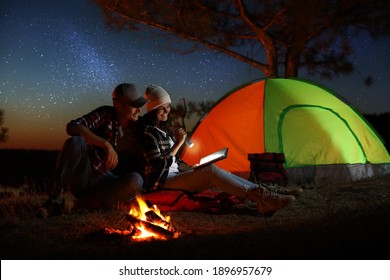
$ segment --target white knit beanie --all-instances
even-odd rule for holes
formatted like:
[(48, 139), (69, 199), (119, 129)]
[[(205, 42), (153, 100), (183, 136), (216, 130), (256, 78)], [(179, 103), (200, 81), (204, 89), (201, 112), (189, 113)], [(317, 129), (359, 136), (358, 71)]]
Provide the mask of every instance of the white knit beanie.
[(157, 85), (150, 85), (146, 88), (144, 96), (148, 101), (145, 106), (146, 106), (147, 113), (148, 112), (149, 112), (164, 104), (168, 103), (172, 103), (169, 95), (167, 91), (161, 87)]

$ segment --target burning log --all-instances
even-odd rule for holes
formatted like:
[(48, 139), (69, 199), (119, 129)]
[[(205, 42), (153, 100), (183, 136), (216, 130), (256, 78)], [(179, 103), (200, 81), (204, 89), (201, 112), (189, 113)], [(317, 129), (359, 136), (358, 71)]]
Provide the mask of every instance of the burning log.
[(152, 210), (145, 213), (146, 219), (146, 221), (151, 223), (161, 225), (161, 227), (162, 227), (167, 230), (174, 233), (176, 232), (176, 230), (173, 226), (172, 223), (166, 221), (161, 218), (155, 211)]
[(130, 236), (134, 235), (135, 231), (135, 228), (134, 228), (131, 230), (123, 230), (115, 229), (107, 227), (105, 227), (104, 230), (105, 233), (117, 236)]
[[(170, 225), (169, 225), (168, 229), (166, 229), (160, 226), (154, 224), (148, 221), (145, 221), (141, 220), (130, 214), (126, 214), (126, 220), (135, 226), (138, 225), (142, 226), (149, 231), (153, 232), (167, 239), (175, 237), (175, 233), (177, 233), (176, 229), (175, 229)], [(170, 224), (166, 222), (162, 220), (161, 221), (167, 224)]]
[(121, 235), (131, 236), (132, 239), (140, 240), (144, 240), (152, 238), (160, 239), (164, 239), (177, 238), (182, 234), (177, 230), (170, 221), (170, 217), (162, 215), (160, 211), (156, 205), (152, 205), (149, 201), (145, 201), (141, 198), (137, 196), (138, 207), (131, 207), (130, 211), (125, 217), (126, 221), (130, 223), (131, 230), (124, 230), (126, 231), (111, 229), (107, 229), (104, 231), (108, 234)]

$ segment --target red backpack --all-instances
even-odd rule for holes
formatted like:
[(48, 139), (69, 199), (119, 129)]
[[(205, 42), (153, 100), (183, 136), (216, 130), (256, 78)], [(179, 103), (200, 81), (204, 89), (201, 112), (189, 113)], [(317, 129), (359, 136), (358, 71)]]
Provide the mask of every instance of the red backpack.
[(256, 183), (264, 182), (269, 183), (275, 183), (283, 185), (288, 183), (288, 179), (287, 172), (283, 165), (285, 162), (285, 158), (283, 153), (274, 153), (267, 152), (261, 153), (248, 154), (248, 159), (250, 162), (250, 175), (249, 180)]

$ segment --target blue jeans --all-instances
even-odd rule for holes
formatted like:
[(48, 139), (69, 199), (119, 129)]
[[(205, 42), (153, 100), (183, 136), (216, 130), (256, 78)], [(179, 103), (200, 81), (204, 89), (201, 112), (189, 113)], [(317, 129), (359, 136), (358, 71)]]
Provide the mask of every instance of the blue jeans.
[(92, 168), (89, 158), (88, 151), (88, 146), (84, 138), (77, 136), (73, 136), (67, 139), (59, 156), (55, 173), (56, 186), (63, 189), (68, 189), (75, 197), (83, 201), (85, 208), (91, 208), (96, 209), (109, 208), (119, 202), (124, 202), (132, 199), (142, 192), (143, 178), (139, 173), (132, 172), (120, 177), (110, 172), (102, 177), (98, 175), (96, 171)]
[(163, 188), (170, 189), (178, 189), (190, 192), (200, 192), (207, 189), (216, 188), (229, 194), (237, 196), (239, 198), (245, 198), (247, 191), (258, 187), (258, 185), (233, 174), (212, 164), (207, 166), (193, 170), (186, 171), (178, 174), (169, 176), (163, 186)]

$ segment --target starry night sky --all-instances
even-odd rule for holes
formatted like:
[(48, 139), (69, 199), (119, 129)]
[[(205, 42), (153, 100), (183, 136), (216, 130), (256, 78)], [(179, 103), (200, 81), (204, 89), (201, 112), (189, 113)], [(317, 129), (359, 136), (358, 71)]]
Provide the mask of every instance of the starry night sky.
[[(111, 91), (118, 83), (127, 82), (135, 83), (141, 93), (148, 84), (157, 83), (167, 89), (175, 103), (182, 97), (189, 101), (217, 100), (227, 92), (241, 84), (264, 76), (261, 72), (231, 57), (206, 50), (184, 55), (166, 50), (167, 42), (159, 36), (156, 42), (153, 32), (143, 33), (117, 32), (106, 27), (99, 7), (89, 0), (37, 0), (33, 1), (11, 0), (2, 0), (0, 4), (0, 37), (0, 108), (5, 110), (5, 121), (3, 125), (9, 128), (9, 140), (4, 144), (0, 144), (0, 148), (47, 149), (60, 149), (66, 137), (65, 126), (67, 122), (99, 106), (111, 103)], [(390, 38), (374, 41), (365, 36), (354, 38), (354, 48), (353, 61), (359, 71), (347, 77), (341, 77), (331, 81), (302, 75), (302, 77), (315, 81), (331, 89), (358, 109), (361, 113), (381, 113), (390, 111), (390, 96), (389, 92), (390, 78)], [(370, 87), (365, 86), (361, 79), (370, 74), (374, 79), (374, 84)]]

